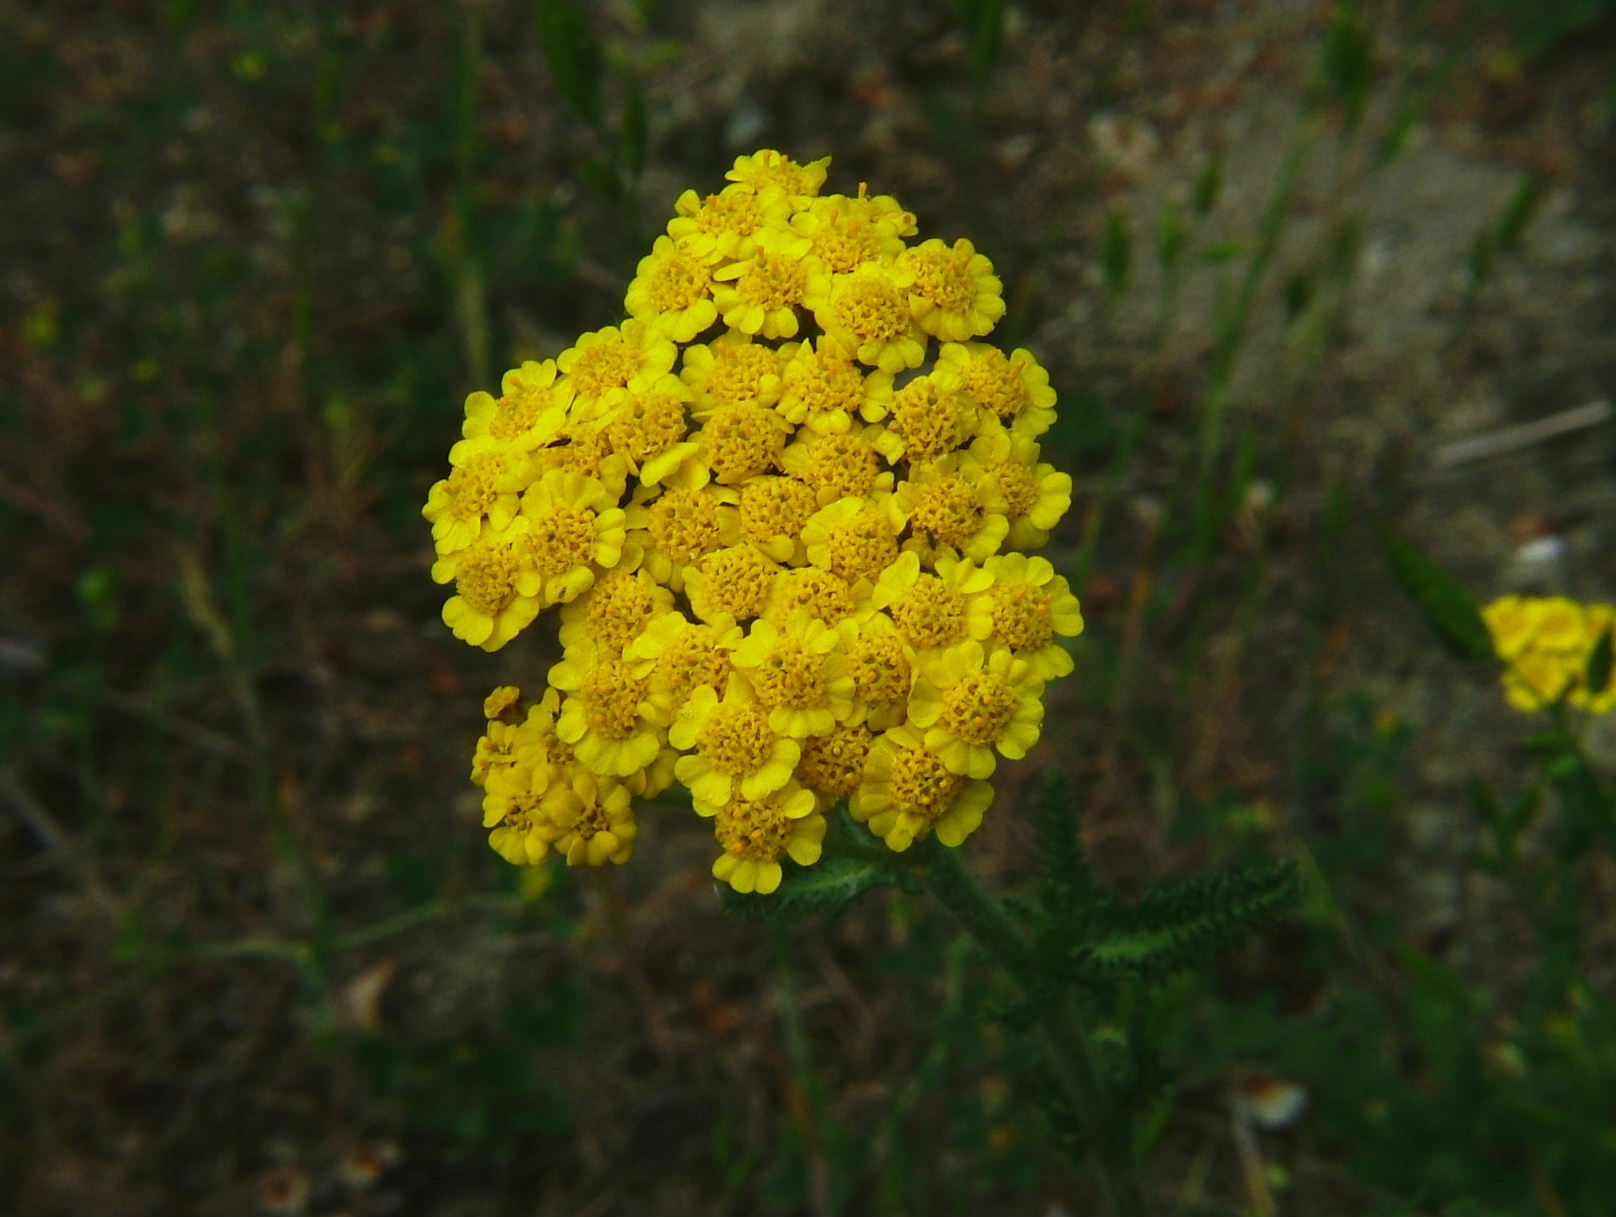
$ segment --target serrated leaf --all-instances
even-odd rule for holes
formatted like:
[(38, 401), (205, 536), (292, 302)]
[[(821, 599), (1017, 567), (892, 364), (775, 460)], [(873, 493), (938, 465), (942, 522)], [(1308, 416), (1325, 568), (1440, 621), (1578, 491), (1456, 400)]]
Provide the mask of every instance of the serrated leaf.
[(602, 87), (604, 55), (581, 7), (573, 0), (534, 0), (534, 23), (538, 40), (558, 89), (567, 105), (591, 126), (600, 127), (604, 113)]
[(1616, 626), (1607, 626), (1600, 636), (1590, 654), (1585, 673), (1587, 690), (1590, 695), (1596, 697), (1604, 693), (1610, 684), (1613, 665), (1613, 632), (1616, 632)]
[(1465, 661), (1491, 661), (1496, 657), (1492, 640), (1475, 599), (1438, 565), (1412, 545), (1382, 525), (1377, 530), (1383, 554), (1397, 584), (1421, 612), (1427, 622), (1452, 655)]
[(1294, 900), (1300, 889), (1295, 866), (1287, 862), (1238, 872), (1155, 886), (1131, 906), (1114, 905), (1106, 919), (1110, 923), (1105, 933), (1091, 937), (1081, 947), (1082, 971), (1136, 974), (1151, 979), (1197, 965), (1259, 921), (1273, 916)]
[(1038, 845), (1039, 903), (1048, 921), (1055, 926), (1070, 920), (1094, 886), (1077, 828), (1077, 821), (1068, 777), (1056, 769), (1047, 777), (1035, 803), (1034, 822)]
[(720, 891), (723, 910), (760, 923), (789, 924), (814, 915), (834, 916), (840, 914), (858, 897), (868, 891), (897, 883), (899, 878), (894, 871), (865, 860), (828, 855), (811, 867), (788, 866), (779, 888), (769, 895), (743, 895), (725, 887)]

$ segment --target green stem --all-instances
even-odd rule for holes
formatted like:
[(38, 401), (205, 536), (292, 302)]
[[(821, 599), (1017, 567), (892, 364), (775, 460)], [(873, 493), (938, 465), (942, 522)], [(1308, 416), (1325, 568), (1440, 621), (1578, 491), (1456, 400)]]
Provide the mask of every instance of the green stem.
[(1121, 1217), (1141, 1217), (1146, 1211), (1136, 1177), (1130, 1131), (1113, 1120), (1114, 1112), (1087, 1036), (1068, 993), (1036, 974), (1032, 952), (1021, 926), (998, 899), (988, 892), (958, 851), (927, 842), (923, 875), (929, 889), (973, 938), (1008, 970), (1038, 1011), (1040, 1030), (1061, 1082), (1079, 1116), (1087, 1122), (1088, 1142), (1093, 1148), (1111, 1211)]

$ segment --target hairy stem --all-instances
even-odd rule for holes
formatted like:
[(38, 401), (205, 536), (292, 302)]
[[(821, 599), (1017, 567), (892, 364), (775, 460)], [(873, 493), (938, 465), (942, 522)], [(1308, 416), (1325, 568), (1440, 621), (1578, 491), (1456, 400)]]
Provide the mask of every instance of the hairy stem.
[(965, 863), (957, 850), (930, 844), (922, 874), (929, 889), (985, 951), (1007, 969), (1038, 1010), (1040, 1032), (1054, 1064), (1058, 1079), (1086, 1127), (1085, 1132), (1100, 1171), (1111, 1210), (1120, 1217), (1142, 1217), (1145, 1210), (1134, 1167), (1131, 1130), (1114, 1119), (1115, 1113), (1095, 1061), (1089, 1040), (1068, 993), (1035, 974), (1035, 965), (1025, 933), (1003, 903), (985, 889), (974, 871)]

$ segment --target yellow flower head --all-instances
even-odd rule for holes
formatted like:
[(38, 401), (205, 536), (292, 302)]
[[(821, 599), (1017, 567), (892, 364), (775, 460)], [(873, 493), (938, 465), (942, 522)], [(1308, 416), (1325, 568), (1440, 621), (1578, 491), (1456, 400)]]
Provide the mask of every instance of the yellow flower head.
[(656, 238), (651, 253), (641, 260), (625, 298), (625, 307), (630, 316), (659, 329), (675, 343), (688, 343), (715, 323), (718, 313), (713, 297), (712, 269), (707, 260), (665, 235)]
[(806, 342), (781, 348), (784, 359), (781, 397), (776, 406), (787, 421), (821, 434), (847, 432), (855, 415), (860, 415), (868, 406), (872, 384), (890, 383), (890, 378), (878, 373), (866, 374), (839, 345), (821, 338), (818, 343)]
[(678, 357), (676, 344), (661, 329), (640, 319), (632, 318), (620, 325), (581, 335), (575, 344), (556, 358), (557, 368), (567, 376), (568, 386), (574, 395), (571, 410), (573, 418), (586, 421), (596, 417), (613, 395), (629, 388), (649, 385), (672, 369)]
[(507, 528), (517, 512), (522, 493), (531, 480), (531, 463), (523, 451), (484, 434), (457, 442), (451, 450), (451, 474), (431, 488), (423, 515), (431, 524), (437, 554), (450, 555), (469, 546), (486, 532), (498, 532)]
[(1011, 528), (1005, 501), (996, 484), (970, 454), (955, 452), (922, 463), (910, 465), (907, 478), (897, 485), (896, 499), (907, 522), (909, 535), (903, 548), (916, 552), (928, 567), (944, 557), (967, 557), (980, 563), (997, 551)]
[(507, 861), (515, 865), (535, 865), (543, 861), (563, 831), (543, 810), (543, 799), (550, 775), (548, 769), (535, 770), (524, 764), (511, 764), (489, 772), (483, 803), (484, 827), (490, 829), (489, 843)]
[[(612, 418), (614, 407), (606, 406), (589, 422), (569, 421), (555, 439), (532, 453), (535, 480), (553, 470), (573, 473), (599, 481), (608, 499), (615, 503), (622, 497), (629, 471), (629, 462), (614, 450), (604, 424)], [(623, 393), (614, 394), (614, 400), (621, 400)]]
[(846, 497), (822, 508), (811, 517), (803, 529), (802, 536), (808, 559), (816, 567), (827, 570), (852, 584), (862, 580), (873, 583), (895, 561), (899, 551), (898, 537), (904, 526), (905, 513), (900, 498), (888, 494), (875, 497)]
[(690, 345), (683, 353), (680, 376), (697, 395), (694, 413), (697, 419), (705, 419), (715, 410), (732, 406), (770, 406), (778, 399), (781, 387), (781, 354), (775, 347), (755, 341), (748, 333), (731, 329), (710, 343)]
[(841, 627), (849, 671), (852, 677), (854, 707), (850, 723), (867, 723), (873, 730), (882, 730), (903, 722), (914, 679), (914, 649), (885, 613), (877, 611), (844, 622)]
[(989, 494), (996, 497), (1009, 525), (1004, 543), (1015, 549), (1039, 548), (1047, 543), (1051, 531), (1071, 507), (1072, 477), (1039, 460), (1039, 443), (1027, 436), (1018, 436), (995, 423), (985, 426), (969, 452), (982, 472)]
[(568, 781), (552, 784), (541, 801), (542, 812), (556, 832), (555, 848), (565, 859), (568, 866), (622, 864), (630, 859), (637, 834), (630, 787), (621, 782), (585, 771), (576, 771)]
[(832, 803), (851, 794), (860, 784), (874, 739), (871, 729), (863, 724), (839, 723), (828, 733), (804, 740), (795, 776), (802, 785), (811, 790), (825, 803)]
[(642, 485), (655, 486), (672, 475), (699, 450), (699, 443), (689, 437), (687, 410), (694, 394), (675, 376), (669, 373), (643, 389), (627, 391), (612, 404), (595, 426), (595, 432), (601, 436), (627, 472), (636, 475)]
[(1599, 639), (1616, 624), (1616, 606), (1582, 603), (1565, 597), (1531, 598), (1504, 596), (1483, 607), (1482, 616), (1492, 634), (1495, 650), (1505, 664), (1503, 680), (1507, 700), (1513, 708), (1528, 713), (1544, 710), (1562, 701), (1593, 714), (1605, 714), (1616, 708), (1616, 679), (1595, 695), (1588, 686), (1588, 668)]
[(442, 609), (442, 618), (457, 638), (489, 651), (500, 649), (535, 619), (542, 606), (543, 578), (531, 565), (526, 521), (518, 520), (506, 531), (484, 535), (467, 548), (439, 560), (432, 567), (432, 576), (438, 583), (454, 582), (454, 592)]
[(927, 747), (918, 729), (905, 725), (887, 731), (873, 744), (862, 781), (850, 799), (849, 810), (854, 819), (864, 823), (894, 851), (906, 851), (914, 841), (934, 833), (945, 846), (957, 847), (978, 827), (994, 796), (991, 783), (965, 776), (950, 769), (938, 754)]
[(867, 263), (893, 263), (904, 250), (902, 237), (914, 233), (914, 217), (888, 195), (871, 198), (836, 195), (815, 200), (791, 219), (792, 228), (809, 239), (813, 251), (831, 273), (848, 274)]
[(530, 486), (522, 498), (521, 521), (525, 525), (520, 541), (526, 564), (539, 578), (537, 597), (539, 607), (570, 601), (593, 584), (598, 572), (618, 565), (626, 539), (625, 512), (615, 505), (615, 499), (597, 479), (565, 470), (551, 470)]
[[(928, 835), (953, 848), (975, 831), (992, 800), (997, 758), (1020, 759), (1040, 736), (1045, 682), (1073, 668), (1066, 640), (1083, 629), (1079, 603), (1048, 561), (1024, 553), (1046, 543), (1071, 504), (1072, 479), (1041, 459), (1038, 439), (1054, 418), (1055, 395), (1034, 357), (982, 341), (1005, 313), (1001, 280), (968, 240), (921, 239), (913, 214), (888, 195), (820, 195), (828, 167), (767, 149), (739, 158), (716, 193), (683, 192), (624, 293), (627, 320), (583, 335), (553, 359), (529, 360), (502, 376), (498, 392), (470, 393), (448, 473), (428, 494), (436, 582), (452, 586), (443, 618), (460, 639), (498, 650), (554, 605), (562, 654), (536, 700), (509, 684), (489, 695), (472, 765), (492, 849), (526, 867), (557, 853), (573, 866), (626, 862), (638, 837), (633, 805), (681, 782), (722, 847), (712, 874), (741, 894), (775, 892), (791, 864), (814, 865), (838, 800), (894, 851)], [(1591, 607), (1521, 603), (1489, 611), (1516, 704), (1587, 697), (1580, 672), (1601, 617)]]
[(729, 619), (744, 622), (765, 614), (782, 568), (754, 545), (744, 542), (709, 551), (685, 568), (684, 590), (695, 616), (707, 622)]
[(563, 647), (570, 650), (588, 643), (608, 653), (621, 654), (640, 634), (653, 617), (672, 608), (673, 594), (639, 566), (639, 556), (633, 547), (626, 547), (620, 565), (600, 576), (590, 589), (561, 608), (560, 640)]
[(765, 149), (755, 154), (739, 156), (726, 174), (728, 180), (746, 185), (761, 195), (778, 193), (805, 204), (813, 196), (817, 195), (827, 176), (830, 157), (825, 157), (806, 164), (799, 164), (777, 150)]
[(1077, 598), (1071, 594), (1066, 579), (1055, 574), (1053, 567), (1045, 558), (1013, 553), (989, 558), (986, 567), (994, 582), (986, 592), (992, 619), (991, 641), (1008, 649), (1027, 664), (1033, 676), (1044, 682), (1070, 673), (1074, 667), (1071, 655), (1056, 639), (1079, 635), (1084, 625)]
[(625, 517), (635, 539), (645, 550), (645, 565), (655, 578), (677, 592), (684, 588), (686, 570), (703, 556), (740, 540), (740, 518), (735, 503), (739, 495), (732, 489), (711, 485), (705, 465), (686, 465), (672, 483), (664, 485), (659, 495), (646, 492), (648, 502), (632, 504)]
[(888, 611), (898, 631), (916, 654), (926, 654), (948, 648), (968, 639), (985, 640), (992, 634), (991, 606), (980, 596), (991, 587), (994, 575), (969, 560), (940, 559), (936, 573), (923, 571), (919, 556), (910, 549), (899, 556), (875, 586), (872, 604)]
[(969, 240), (960, 237), (951, 247), (936, 238), (907, 249), (895, 262), (894, 281), (908, 292), (909, 305), (918, 324), (929, 334), (945, 341), (961, 342), (990, 332), (1005, 312), (1001, 280), (993, 274), (990, 260), (977, 253)]
[(741, 485), (774, 470), (791, 435), (790, 425), (776, 411), (757, 404), (742, 402), (718, 407), (707, 415), (699, 435), (701, 453), (715, 481), (725, 485)]
[(697, 686), (678, 712), (669, 731), (669, 743), (686, 754), (675, 763), (677, 779), (689, 787), (695, 799), (710, 804), (723, 804), (735, 793), (754, 800), (781, 788), (790, 778), (800, 754), (800, 742), (773, 729), (768, 711), (742, 682), (730, 681), (722, 697), (709, 685)]
[(783, 452), (780, 463), (786, 473), (807, 485), (814, 493), (816, 505), (825, 506), (842, 498), (867, 496), (893, 487), (894, 473), (883, 467), (883, 457), (877, 446), (882, 429), (854, 424), (848, 430), (836, 433), (799, 435)]
[(852, 679), (846, 670), (846, 659), (837, 646), (839, 635), (822, 621), (801, 613), (794, 615), (783, 628), (767, 620), (754, 621), (745, 640), (734, 651), (732, 660), (737, 675), (742, 678), (768, 713), (770, 726), (778, 733), (798, 740), (828, 732), (839, 721), (845, 721), (852, 715)]
[(806, 566), (782, 570), (776, 577), (762, 617), (776, 627), (784, 627), (793, 617), (802, 616), (833, 626), (856, 615), (864, 606), (872, 590), (867, 581), (851, 584), (842, 576), (819, 567)]
[(669, 722), (699, 687), (708, 687), (717, 692), (727, 688), (731, 654), (743, 633), (730, 617), (716, 614), (712, 621), (692, 621), (677, 609), (670, 609), (655, 616), (624, 653), (636, 676), (649, 677), (650, 696), (658, 705), (662, 718)]
[(635, 674), (635, 666), (621, 656), (586, 640), (568, 650), (565, 658), (550, 669), (550, 683), (566, 695), (556, 722), (556, 737), (569, 747), (582, 767), (601, 777), (629, 778), (646, 771), (656, 759), (663, 745), (662, 714), (651, 697), (650, 679)]
[(814, 490), (806, 483), (791, 477), (758, 476), (748, 480), (741, 489), (739, 505), (742, 529), (747, 541), (776, 561), (800, 564), (804, 556), (802, 532), (819, 505)]
[(781, 194), (762, 195), (749, 184), (736, 183), (715, 194), (700, 196), (693, 190), (686, 190), (675, 203), (675, 218), (668, 223), (667, 232), (679, 248), (708, 265), (716, 264), (745, 252), (755, 234), (771, 221), (781, 223), (788, 222), (792, 210), (790, 200)]
[(886, 427), (876, 440), (876, 447), (890, 461), (925, 462), (941, 456), (961, 446), (976, 433), (977, 411), (962, 389), (957, 373), (940, 363), (932, 372), (915, 378), (885, 397), (874, 395), (866, 418), (876, 411), (885, 411)]
[(565, 381), (558, 382), (554, 360), (527, 361), (504, 375), (501, 395), (497, 398), (486, 392), (475, 392), (467, 397), (462, 432), (466, 439), (486, 437), (518, 451), (528, 452), (553, 440), (566, 421), (572, 393)]
[(955, 373), (966, 396), (973, 404), (995, 417), (1018, 436), (1034, 438), (1046, 431), (1054, 419), (1056, 395), (1048, 382), (1048, 374), (1025, 349), (1019, 348), (1008, 355), (995, 346), (974, 343), (946, 343), (939, 352), (938, 367), (948, 367)]
[(697, 811), (714, 819), (715, 836), (724, 851), (712, 866), (713, 876), (741, 893), (770, 894), (778, 888), (784, 872), (780, 862), (787, 857), (803, 866), (818, 862), (827, 825), (812, 791), (792, 783), (759, 799), (735, 796), (721, 803), (696, 802)]
[(725, 324), (734, 330), (766, 339), (795, 338), (799, 328), (798, 315), (810, 273), (819, 266), (811, 251), (811, 241), (784, 227), (768, 227), (757, 234), (746, 257), (728, 264), (713, 272), (715, 282), (714, 301)]
[(845, 275), (822, 273), (809, 276), (804, 301), (826, 335), (861, 362), (891, 374), (919, 366), (926, 358), (925, 336), (912, 318), (907, 296), (887, 268), (878, 263), (866, 263)]
[(977, 779), (990, 777), (996, 767), (994, 750), (1011, 760), (1021, 759), (1039, 738), (1043, 714), (1043, 682), (1034, 677), (1027, 664), (1002, 647), (988, 651), (977, 641), (966, 641), (922, 665), (909, 701), (909, 721), (925, 731), (925, 746), (937, 753), (950, 771)]

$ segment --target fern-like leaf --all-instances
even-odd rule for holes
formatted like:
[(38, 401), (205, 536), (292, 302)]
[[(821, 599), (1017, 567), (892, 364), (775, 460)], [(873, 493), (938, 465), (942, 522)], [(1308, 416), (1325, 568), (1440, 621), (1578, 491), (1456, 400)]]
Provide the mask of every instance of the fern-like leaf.
[(1202, 962), (1258, 922), (1271, 918), (1296, 898), (1299, 888), (1294, 865), (1287, 862), (1230, 873), (1156, 885), (1131, 905), (1116, 900), (1090, 910), (1068, 956), (1072, 974), (1083, 980), (1128, 974), (1154, 980)]
[(1036, 799), (1034, 817), (1038, 848), (1039, 900), (1048, 919), (1056, 923), (1069, 920), (1095, 888), (1079, 835), (1068, 775), (1057, 770), (1050, 773)]

